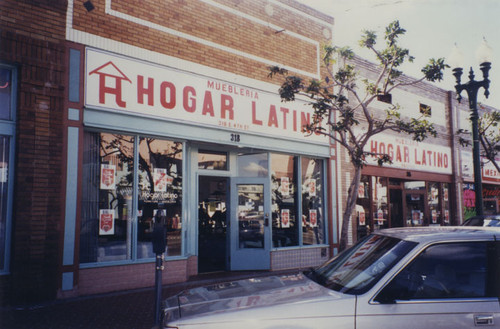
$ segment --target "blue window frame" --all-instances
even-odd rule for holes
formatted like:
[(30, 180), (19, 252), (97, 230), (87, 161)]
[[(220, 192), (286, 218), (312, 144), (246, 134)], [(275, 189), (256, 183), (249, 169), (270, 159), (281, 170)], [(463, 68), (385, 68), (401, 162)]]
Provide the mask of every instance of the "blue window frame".
[(13, 178), (14, 178), (14, 162), (16, 115), (17, 75), (17, 71), (15, 67), (0, 63), (0, 274), (9, 274), (10, 244), (12, 220)]

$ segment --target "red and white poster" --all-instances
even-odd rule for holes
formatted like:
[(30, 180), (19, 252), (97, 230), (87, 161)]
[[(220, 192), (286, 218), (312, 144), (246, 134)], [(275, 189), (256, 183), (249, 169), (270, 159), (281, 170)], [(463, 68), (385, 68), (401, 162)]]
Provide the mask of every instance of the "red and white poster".
[(436, 224), (438, 219), (438, 215), (436, 210), (434, 208), (431, 212), (432, 222), (434, 224)]
[(309, 212), (310, 226), (313, 227), (317, 227), (317, 210), (315, 209), (310, 209)]
[(100, 185), (100, 189), (109, 190), (114, 190), (115, 188), (115, 183), (116, 167), (115, 165), (105, 164), (101, 164), (101, 174)]
[(281, 177), (281, 188), (280, 186), (282, 196), (289, 196), (289, 177), (288, 177), (284, 176), (286, 177)]
[(366, 217), (364, 209), (361, 207), (360, 206), (360, 211), (358, 213), (359, 221), (359, 225), (361, 226), (365, 226), (366, 224)]
[(99, 235), (113, 235), (114, 233), (114, 210), (112, 209), (102, 209), (100, 210), (99, 219)]
[(315, 198), (316, 194), (316, 180), (312, 179), (309, 182), (309, 194), (310, 196), (314, 196)]
[(358, 198), (364, 198), (365, 196), (365, 185), (362, 183), (361, 182), (358, 188)]
[(290, 210), (288, 209), (281, 209), (281, 227), (284, 228), (289, 228), (290, 226)]
[(168, 184), (172, 184), (173, 178), (167, 175), (167, 169), (163, 168), (154, 168), (153, 174), (154, 186), (154, 191), (157, 192), (166, 192)]

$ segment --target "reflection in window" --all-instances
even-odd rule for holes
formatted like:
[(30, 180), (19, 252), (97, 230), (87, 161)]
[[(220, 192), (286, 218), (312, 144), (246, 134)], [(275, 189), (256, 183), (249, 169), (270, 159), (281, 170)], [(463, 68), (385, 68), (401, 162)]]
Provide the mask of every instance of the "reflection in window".
[(369, 227), (371, 222), (370, 201), (370, 176), (362, 176), (360, 182), (358, 190), (358, 195), (355, 208), (356, 213), (357, 225), (357, 238), (359, 239), (369, 233)]
[[(167, 228), (167, 255), (181, 255), (182, 199), (182, 144), (153, 138), (140, 138), (138, 142), (136, 137), (117, 134), (86, 132), (84, 136), (84, 144), (82, 186), (82, 201), (80, 243), (80, 263), (87, 263), (132, 260), (136, 258), (154, 258), (152, 250), (152, 217), (161, 209), (159, 218)], [(137, 205), (137, 223), (133, 216)], [(138, 168), (134, 169), (134, 163), (138, 163)], [(137, 201), (132, 199), (137, 194)], [(138, 144), (138, 152), (134, 149)], [(139, 157), (135, 158), (137, 152)]]
[(13, 67), (0, 64), (0, 119), (3, 123), (0, 127), (0, 273), (9, 273), (9, 260), (10, 229), (12, 222), (12, 196), (8, 193), (12, 193), (13, 185), (13, 175), (14, 169), (12, 165), (9, 169), (9, 164), (12, 164), (15, 157), (13, 147), (16, 134), (16, 125), (15, 118), (17, 93), (16, 86), (17, 70)]
[(387, 194), (388, 194), (387, 181), (384, 177), (372, 177), (373, 195), (373, 205), (374, 227), (375, 230), (381, 229), (389, 227), (388, 215), (388, 211)]
[(440, 224), (441, 213), (440, 202), (439, 183), (435, 182), (429, 182), (427, 186), (427, 192), (428, 204), (431, 216), (431, 224)]
[(251, 153), (249, 154), (238, 154), (238, 172), (239, 176), (244, 177), (268, 177), (268, 153)]
[(7, 236), (7, 212), (8, 204), (7, 206), (8, 194), (8, 175), (9, 153), (9, 142), (10, 138), (6, 136), (0, 136), (0, 271), (4, 270), (6, 265), (6, 258), (5, 256)]
[(301, 158), (302, 198), (302, 221), (303, 245), (320, 244), (325, 243), (323, 209), (322, 197), (323, 191), (323, 160), (304, 157)]
[(404, 188), (407, 190), (425, 190), (425, 181), (406, 181), (408, 182), (404, 182)]
[(12, 69), (4, 67), (0, 67), (0, 120), (10, 120), (12, 111), (11, 112), (12, 101), (11, 103), (12, 97)]
[(492, 255), (487, 250), (495, 250), (488, 247), (486, 242), (465, 242), (463, 243), (456, 243), (442, 244), (431, 246), (423, 252), (393, 280), (381, 293), (377, 299), (383, 301), (388, 301), (392, 302), (398, 300), (457, 298), (495, 297), (495, 290), (489, 285), (493, 283), (488, 281), (489, 264), (493, 263)]
[(228, 170), (227, 161), (228, 156), (226, 152), (207, 151), (203, 150), (199, 150), (198, 155), (198, 169), (221, 170)]
[(134, 137), (116, 134), (98, 133), (86, 133), (84, 139), (82, 205), (80, 244), (80, 259), (82, 263), (124, 260), (131, 258), (131, 224), (133, 183)]
[(289, 155), (272, 154), (271, 159), (272, 177), (271, 175), (272, 185), (272, 223), (273, 247), (298, 246), (297, 202), (297, 191), (296, 174), (297, 158)]
[(164, 224), (167, 228), (167, 256), (181, 255), (182, 198), (182, 143), (150, 138), (141, 138), (139, 146), (139, 179), (138, 212), (138, 243), (137, 258), (150, 258), (154, 256), (151, 239), (154, 223), (153, 219), (159, 210), (162, 210)]

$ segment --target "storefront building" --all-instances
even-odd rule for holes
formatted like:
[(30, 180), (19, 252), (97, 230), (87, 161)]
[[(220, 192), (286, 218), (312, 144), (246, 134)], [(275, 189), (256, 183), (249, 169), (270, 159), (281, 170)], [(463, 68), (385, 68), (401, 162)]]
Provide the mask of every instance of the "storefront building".
[[(453, 123), (456, 119), (451, 110), (451, 93), (429, 84), (421, 82), (417, 84), (393, 90), (389, 104), (386, 100), (376, 100), (371, 104), (373, 113), (383, 115), (382, 110), (392, 105), (400, 105), (402, 116), (409, 118), (416, 118), (421, 116), (423, 108), (430, 113), (429, 120), (437, 131), (437, 137), (431, 136), (421, 142), (414, 141), (410, 135), (384, 132), (371, 138), (365, 150), (377, 154), (388, 154), (392, 162), (379, 166), (375, 158), (367, 158), (367, 164), (363, 169), (355, 212), (352, 216), (352, 242), (374, 230), (395, 227), (436, 226), (456, 225), (461, 223), (459, 205), (455, 183), (458, 179), (455, 137)], [(369, 79), (376, 77), (376, 65), (358, 58), (355, 63), (361, 75)], [(349, 172), (345, 173), (345, 168), (349, 168), (348, 159), (346, 155), (340, 165), (344, 168), (339, 171), (340, 182), (346, 190), (352, 176)], [(412, 79), (407, 76), (402, 79)]]
[[(185, 1), (181, 3), (146, 3), (138, 9), (133, 2), (104, 1), (92, 1), (95, 8), (89, 12), (80, 3), (69, 1), (67, 31), (69, 68), (67, 138), (66, 206), (60, 296), (95, 293), (153, 285), (154, 259), (152, 236), (154, 224), (160, 222), (166, 226), (167, 243), (163, 283), (181, 282), (198, 273), (243, 270), (274, 270), (315, 266), (328, 258), (331, 223), (328, 175), (329, 139), (317, 136), (304, 136), (301, 127), (310, 121), (313, 111), (303, 100), (282, 104), (278, 92), (279, 82), (268, 79), (268, 66), (275, 63), (307, 77), (319, 77), (322, 69), (319, 64), (320, 45), (331, 37), (332, 19), (297, 3), (273, 1), (249, 2)], [(150, 14), (155, 11), (162, 13), (162, 20)]]

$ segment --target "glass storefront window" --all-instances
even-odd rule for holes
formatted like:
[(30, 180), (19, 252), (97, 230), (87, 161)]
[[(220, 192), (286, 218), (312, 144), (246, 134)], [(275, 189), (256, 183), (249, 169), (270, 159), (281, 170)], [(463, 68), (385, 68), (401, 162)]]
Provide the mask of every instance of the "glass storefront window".
[(449, 194), (450, 184), (448, 183), (443, 183), (443, 217), (443, 221), (444, 225), (450, 225), (450, 209)]
[(272, 233), (273, 247), (278, 247), (297, 246), (299, 243), (297, 215), (297, 189), (296, 176), (297, 158), (289, 155), (271, 154), (271, 171), (272, 193)]
[(12, 87), (13, 89), (12, 82), (12, 69), (5, 67), (0, 67), (0, 120), (11, 120), (12, 108), (11, 109), (12, 103)]
[(371, 221), (370, 204), (370, 185), (369, 176), (362, 176), (358, 190), (358, 197), (356, 203), (357, 230), (357, 238), (359, 239), (368, 234)]
[(387, 179), (380, 177), (372, 177), (373, 195), (373, 206), (374, 228), (376, 230), (390, 227), (388, 218), (389, 217), (388, 210), (388, 196)]
[(80, 259), (82, 263), (114, 261), (130, 259), (132, 242), (131, 225), (133, 180), (134, 146), (134, 137), (119, 134), (97, 133), (86, 133), (84, 142), (82, 206), (80, 244)]
[(240, 177), (268, 177), (268, 153), (255, 153), (243, 154), (238, 154), (238, 173)]
[(0, 274), (9, 273), (9, 257), (10, 233), (12, 221), (11, 217), (12, 209), (12, 199), (14, 164), (14, 144), (16, 133), (16, 121), (15, 123), (17, 71), (14, 67), (0, 64), (0, 119), (3, 123), (0, 127)]
[(407, 190), (425, 190), (426, 184), (425, 186), (425, 181), (406, 181), (408, 182), (404, 182), (404, 188)]
[(322, 195), (324, 191), (323, 186), (323, 160), (305, 157), (301, 157), (302, 209), (302, 236), (304, 245), (321, 244), (325, 243), (325, 225), (323, 215), (323, 199)]
[(228, 170), (228, 156), (226, 152), (208, 151), (203, 150), (199, 150), (198, 155), (198, 169), (221, 170)]
[(430, 220), (430, 224), (441, 224), (441, 218), (440, 195), (440, 188), (439, 183), (433, 182), (429, 182), (427, 185), (427, 198), (431, 221)]
[[(163, 217), (158, 216), (167, 227), (167, 256), (181, 255), (182, 201), (182, 144), (164, 140), (132, 136), (117, 134), (93, 132), (85, 132), (84, 137), (80, 242), (80, 263), (95, 263), (117, 261), (129, 261), (138, 258), (153, 258), (151, 238), (153, 216), (160, 210)], [(137, 207), (137, 221), (133, 218)], [(138, 164), (136, 169), (133, 164)]]
[(152, 138), (141, 138), (139, 145), (139, 184), (138, 207), (138, 233), (137, 258), (154, 258), (151, 239), (153, 229), (154, 219), (158, 211), (162, 212), (164, 224), (167, 228), (167, 256), (176, 256), (181, 254), (182, 201), (182, 143)]
[(6, 265), (6, 248), (8, 220), (7, 210), (8, 208), (8, 188), (9, 182), (8, 177), (9, 167), (9, 146), (10, 138), (6, 136), (0, 136), (0, 272), (4, 270)]

